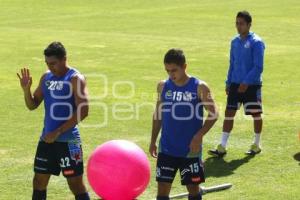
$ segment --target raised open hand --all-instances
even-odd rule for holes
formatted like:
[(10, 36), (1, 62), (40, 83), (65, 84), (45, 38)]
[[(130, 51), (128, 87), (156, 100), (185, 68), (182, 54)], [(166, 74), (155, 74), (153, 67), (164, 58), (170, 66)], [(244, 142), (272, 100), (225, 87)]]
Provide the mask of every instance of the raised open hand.
[(25, 68), (21, 69), (21, 76), (18, 72), (17, 74), (18, 78), (19, 76), (20, 84), (23, 90), (25, 90), (30, 89), (30, 88), (32, 84), (32, 77), (30, 76), (30, 72), (28, 68)]

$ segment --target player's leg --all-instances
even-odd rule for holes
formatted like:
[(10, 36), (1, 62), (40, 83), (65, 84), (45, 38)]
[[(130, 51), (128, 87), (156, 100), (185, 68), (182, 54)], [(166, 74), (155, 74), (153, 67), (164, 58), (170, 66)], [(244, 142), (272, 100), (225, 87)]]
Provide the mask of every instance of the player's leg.
[(228, 139), (231, 132), (233, 128), (234, 122), (234, 118), (238, 109), (240, 108), (240, 106), (242, 99), (242, 95), (237, 92), (239, 84), (233, 84), (230, 88), (229, 93), (227, 99), (227, 104), (225, 112), (225, 118), (223, 122), (223, 127), (221, 141), (221, 145), (224, 149), (226, 148)]
[(88, 200), (90, 199), (88, 194), (87, 191), (87, 190), (83, 181), (83, 176), (81, 175), (79, 176), (67, 178), (67, 181), (70, 189), (74, 195), (76, 200)]
[(252, 115), (253, 120), (254, 134), (254, 138), (253, 143), (250, 147), (250, 148), (246, 153), (246, 154), (253, 155), (257, 154), (261, 152), (260, 142), (263, 123), (263, 121), (261, 115), (262, 111), (261, 96), (261, 86), (254, 85), (249, 87), (245, 95), (245, 102), (244, 106), (245, 114), (248, 115)]
[(49, 180), (51, 175), (49, 174), (44, 174), (34, 173), (33, 182), (33, 186), (34, 190), (46, 190), (48, 185)]
[(76, 200), (89, 200), (90, 198), (84, 183), (82, 175), (83, 175), (83, 155), (81, 146), (80, 142), (74, 141), (71, 141), (67, 142), (56, 142), (55, 144), (55, 148), (57, 156), (59, 160), (58, 161), (64, 177), (66, 177), (68, 184), (70, 189), (74, 195)]
[(261, 134), (262, 131), (263, 121), (260, 113), (256, 113), (258, 114), (254, 114), (252, 115), (254, 123), (254, 132), (260, 134)]
[(254, 136), (253, 143), (250, 147), (250, 148), (246, 153), (246, 154), (251, 155), (255, 155), (261, 152), (261, 144), (260, 146), (261, 135), (263, 123), (263, 121), (260, 113), (256, 113), (258, 114), (252, 114), (253, 119), (254, 131)]
[(36, 173), (34, 174), (33, 183), (33, 189), (32, 200), (46, 200), (47, 194), (47, 188), (49, 180), (51, 175), (49, 174), (44, 174)]
[(182, 162), (180, 168), (181, 180), (181, 184), (186, 186), (187, 189), (189, 194), (188, 199), (191, 200), (201, 200), (202, 198), (202, 194), (199, 184), (205, 182), (204, 172), (203, 165), (200, 159), (198, 158), (185, 158)]
[(160, 200), (169, 200), (169, 196), (172, 184), (173, 183), (162, 182), (158, 182), (158, 185), (157, 198), (155, 199)]
[(38, 144), (35, 157), (34, 164), (33, 190), (32, 199), (35, 200), (45, 200), (47, 195), (47, 187), (51, 174), (58, 175), (59, 175), (60, 171), (60, 169), (58, 165), (56, 165), (55, 157), (53, 153), (53, 146), (52, 144), (48, 144), (42, 141), (41, 140)]
[(157, 160), (156, 173), (156, 180), (158, 183), (157, 196), (156, 200), (169, 200), (169, 196), (173, 180), (174, 180), (176, 173), (178, 169), (178, 162), (175, 157), (170, 156), (160, 153), (159, 152)]
[(236, 114), (237, 110), (231, 109), (226, 109), (225, 112), (225, 118), (223, 122), (223, 130), (221, 139), (221, 143), (220, 143), (223, 148), (226, 149), (227, 143), (228, 140), (231, 132), (233, 128), (234, 122), (234, 118)]
[(226, 153), (226, 148), (228, 139), (233, 128), (234, 122), (234, 118), (238, 109), (240, 108), (240, 104), (242, 100), (242, 95), (237, 92), (239, 84), (232, 84), (230, 87), (229, 92), (227, 98), (227, 104), (225, 112), (225, 118), (223, 122), (223, 128), (222, 133), (221, 140), (220, 144), (216, 147), (216, 149), (209, 150), (208, 154), (215, 156), (224, 156)]
[(200, 186), (199, 185), (189, 184), (191, 185), (187, 185), (186, 187), (188, 191), (189, 194), (188, 199), (191, 200), (202, 200), (202, 194), (200, 188)]
[(231, 133), (230, 132), (232, 131), (234, 123), (234, 118), (236, 114), (237, 110), (230, 109), (226, 109), (225, 112), (225, 118), (223, 122), (223, 132)]

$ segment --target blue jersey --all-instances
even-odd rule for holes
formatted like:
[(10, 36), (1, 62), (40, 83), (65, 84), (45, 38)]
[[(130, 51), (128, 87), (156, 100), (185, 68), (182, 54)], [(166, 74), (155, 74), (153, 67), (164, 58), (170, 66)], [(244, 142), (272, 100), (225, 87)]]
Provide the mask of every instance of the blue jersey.
[(194, 135), (202, 128), (203, 122), (203, 106), (199, 97), (198, 96), (197, 91), (199, 83), (199, 80), (193, 77), (190, 77), (186, 85), (182, 86), (177, 86), (169, 78), (164, 84), (163, 90), (161, 94), (162, 110), (162, 126), (160, 143), (159, 148), (159, 152), (169, 155), (177, 157), (201, 157), (201, 153), (196, 155), (190, 154), (190, 150), (189, 146), (191, 142)]
[[(71, 80), (73, 76), (79, 73), (77, 70), (70, 68), (64, 76), (58, 77), (53, 74), (49, 71), (46, 74), (42, 82), (42, 90), (44, 98), (45, 117), (44, 118), (44, 126), (41, 137), (44, 137), (48, 133), (55, 130), (59, 127), (69, 119), (70, 119), (73, 114), (76, 110), (75, 101), (72, 88)], [(55, 140), (61, 142), (66, 142), (72, 140), (76, 140), (80, 142), (79, 129), (75, 126), (64, 132)]]
[(262, 85), (262, 79), (261, 75), (263, 71), (263, 62), (265, 45), (261, 38), (253, 32), (250, 32), (244, 41), (239, 35), (234, 38), (231, 43), (230, 58), (230, 64), (227, 77), (226, 84), (229, 85), (232, 83), (236, 83), (238, 84), (243, 83), (249, 85)]

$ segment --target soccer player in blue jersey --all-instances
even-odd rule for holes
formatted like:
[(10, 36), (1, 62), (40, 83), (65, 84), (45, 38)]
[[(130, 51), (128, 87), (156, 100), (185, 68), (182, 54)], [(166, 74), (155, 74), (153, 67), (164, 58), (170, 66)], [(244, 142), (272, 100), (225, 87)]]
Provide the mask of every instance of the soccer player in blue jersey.
[[(165, 54), (164, 61), (165, 69), (169, 76), (167, 80), (159, 82), (157, 87), (158, 99), (155, 111), (153, 116), (152, 135), (149, 150), (151, 155), (157, 159), (156, 178), (158, 185), (157, 200), (168, 200), (171, 186), (177, 171), (180, 170), (181, 180), (181, 184), (186, 186), (189, 194), (188, 200), (202, 200), (202, 195), (200, 189), (199, 184), (205, 181), (202, 160), (202, 144), (203, 136), (209, 131), (216, 121), (218, 117), (217, 109), (209, 88), (205, 82), (198, 79), (187, 74), (186, 70), (187, 66), (185, 56), (182, 50), (178, 49), (171, 49)], [(208, 111), (208, 115), (204, 122), (203, 118), (203, 107)], [(156, 142), (161, 129), (161, 136), (158, 150)]]
[(250, 155), (254, 155), (261, 152), (260, 140), (263, 122), (261, 116), (262, 112), (261, 93), (262, 81), (261, 77), (263, 70), (263, 65), (265, 45), (261, 38), (256, 34), (250, 31), (252, 20), (251, 15), (246, 11), (240, 11), (236, 17), (236, 27), (239, 34), (231, 40), (230, 60), (230, 64), (226, 82), (227, 104), (225, 114), (225, 119), (223, 125), (223, 131), (221, 139), (221, 143), (216, 147), (218, 148), (209, 151), (209, 154), (216, 156), (222, 156), (226, 154), (226, 147), (229, 136), (233, 128), (234, 119), (236, 112), (242, 103), (244, 106), (245, 115), (252, 115), (254, 122), (254, 140), (246, 154)]
[(67, 64), (66, 50), (61, 42), (53, 42), (44, 50), (45, 60), (49, 70), (41, 76), (39, 83), (33, 94), (31, 92), (32, 79), (29, 69), (25, 68), (21, 69), (21, 74), (17, 74), (19, 78), (21, 86), (23, 90), (26, 105), (29, 110), (34, 110), (44, 101), (45, 114), (44, 121), (44, 127), (38, 143), (34, 164), (33, 192), (32, 197), (33, 200), (45, 200), (47, 195), (46, 192), (48, 183), (51, 175), (59, 175), (61, 170), (66, 178), (70, 189), (75, 196), (75, 200), (88, 200), (90, 199), (83, 181), (83, 158), (81, 146), (81, 141), (77, 124), (88, 115), (88, 97), (85, 78), (78, 71)]

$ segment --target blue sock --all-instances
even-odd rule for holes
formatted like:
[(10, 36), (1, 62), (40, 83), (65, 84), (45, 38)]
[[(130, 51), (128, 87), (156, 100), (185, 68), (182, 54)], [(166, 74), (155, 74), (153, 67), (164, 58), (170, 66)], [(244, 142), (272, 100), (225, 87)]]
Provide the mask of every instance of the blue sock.
[(46, 196), (47, 196), (46, 190), (33, 190), (32, 199), (33, 200), (46, 200)]
[(75, 199), (78, 200), (90, 200), (89, 194), (86, 192), (87, 193), (80, 194), (75, 196)]
[(169, 197), (167, 196), (157, 196), (156, 200), (169, 200)]
[(198, 195), (194, 196), (189, 195), (188, 198), (188, 200), (202, 200), (202, 195), (200, 192)]

